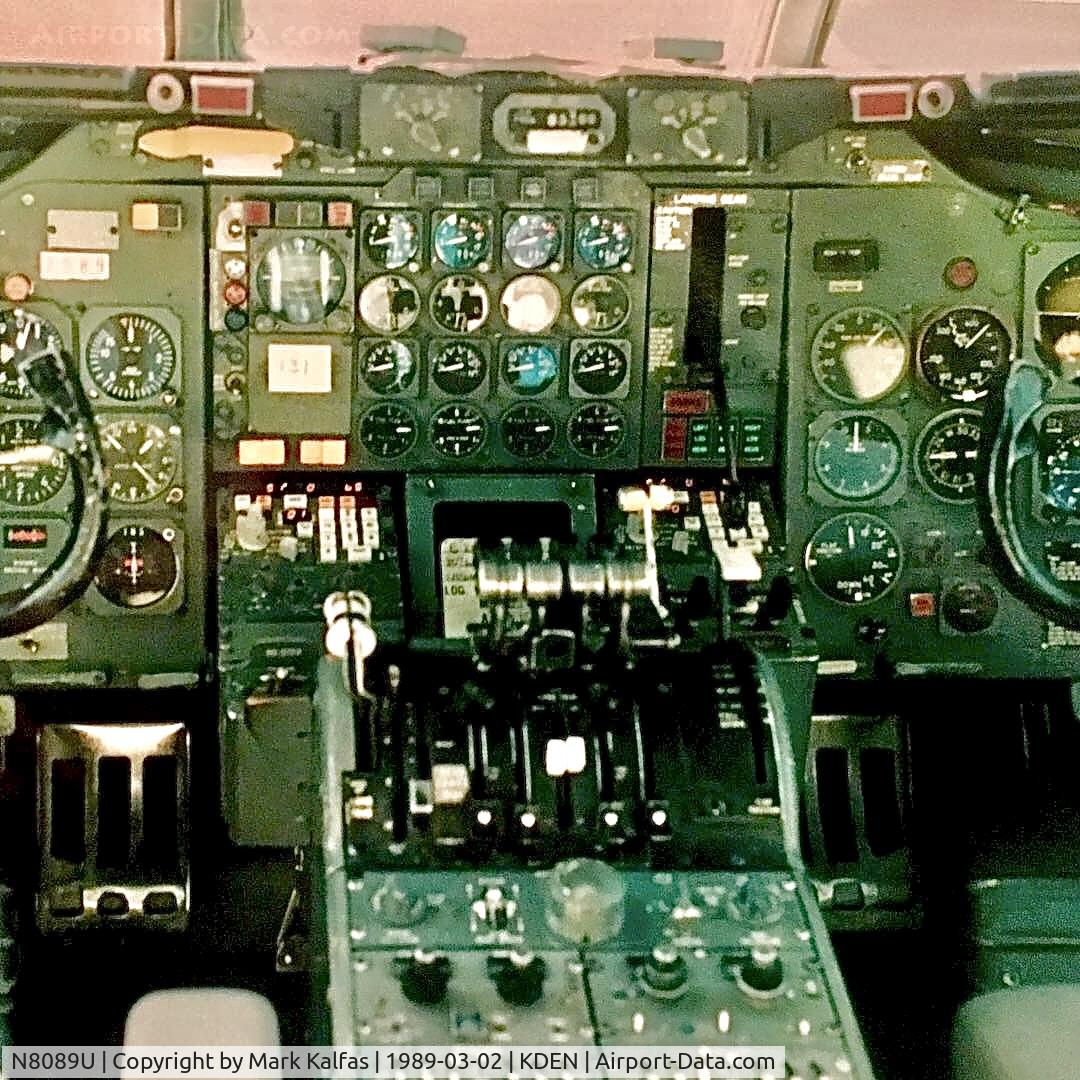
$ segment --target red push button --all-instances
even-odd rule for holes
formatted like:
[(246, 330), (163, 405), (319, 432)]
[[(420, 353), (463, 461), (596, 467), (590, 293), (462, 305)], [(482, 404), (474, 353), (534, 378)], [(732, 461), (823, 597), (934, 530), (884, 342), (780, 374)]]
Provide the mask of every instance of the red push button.
[(664, 392), (663, 405), (664, 413), (683, 416), (690, 415), (700, 415), (712, 411), (712, 396), (709, 390), (669, 390)]
[(910, 615), (914, 618), (932, 618), (936, 613), (936, 599), (935, 594), (926, 592), (908, 594)]

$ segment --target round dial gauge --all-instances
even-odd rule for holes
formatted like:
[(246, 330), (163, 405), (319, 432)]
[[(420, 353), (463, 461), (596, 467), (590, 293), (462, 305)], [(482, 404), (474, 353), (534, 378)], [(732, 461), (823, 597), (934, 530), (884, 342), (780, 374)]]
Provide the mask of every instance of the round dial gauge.
[(1070, 515), (1080, 514), (1080, 431), (1071, 431), (1059, 435), (1052, 440), (1042, 459), (1042, 484), (1044, 498), (1051, 507)]
[(842, 499), (859, 500), (872, 498), (887, 489), (899, 475), (903, 454), (900, 438), (890, 425), (876, 417), (858, 414), (837, 418), (820, 436), (814, 448), (812, 457), (814, 472), (821, 485), (832, 494)]
[(561, 308), (561, 296), (558, 289), (552, 281), (540, 275), (523, 275), (508, 283), (501, 296), (501, 311), (503, 319), (510, 328), (518, 333), (543, 333), (555, 323)]
[(390, 340), (375, 343), (369, 346), (362, 356), (360, 363), (361, 376), (368, 387), (377, 393), (396, 394), (408, 388), (416, 376), (416, 362), (410, 347), (402, 341)]
[(474, 277), (467, 275), (453, 275), (441, 279), (432, 290), (430, 305), (432, 317), (438, 325), (449, 331), (459, 333), (470, 333), (479, 330), (487, 320), (490, 310), (490, 300), (485, 286)]
[(527, 270), (537, 270), (549, 265), (559, 254), (562, 242), (562, 231), (560, 221), (551, 215), (533, 212), (519, 214), (507, 222), (504, 238), (504, 248), (506, 255), (514, 265)]
[(347, 276), (345, 263), (334, 248), (317, 237), (298, 235), (282, 240), (266, 251), (256, 269), (255, 280), (259, 295), (265, 308), (282, 320), (298, 326), (321, 322), (340, 304), (346, 288)]
[(959, 307), (946, 312), (932, 320), (920, 334), (917, 350), (917, 365), (926, 382), (944, 396), (956, 401), (969, 402), (980, 399), (988, 393), (994, 380), (1004, 372), (1009, 362), (1012, 346), (1010, 335), (1004, 324), (990, 312), (974, 307)]
[(372, 407), (362, 418), (359, 427), (359, 437), (364, 448), (375, 457), (392, 458), (405, 454), (414, 446), (417, 436), (417, 425), (413, 413), (405, 406), (396, 402), (382, 402)]
[(474, 392), (483, 383), (487, 373), (487, 360), (480, 347), (468, 342), (455, 342), (438, 347), (431, 357), (431, 379), (439, 390), (448, 395), (461, 396)]
[(811, 347), (811, 365), (813, 373), (822, 389), (838, 400), (854, 404), (876, 401), (886, 396), (898, 386), (904, 377), (907, 361), (907, 346), (903, 332), (895, 320), (885, 312), (869, 307), (855, 307), (835, 313), (819, 329)]
[(629, 371), (629, 361), (625, 351), (621, 345), (607, 341), (596, 341), (587, 343), (572, 351), (570, 363), (570, 376), (575, 386), (586, 396), (605, 396), (615, 393), (623, 386)]
[(934, 418), (921, 433), (916, 444), (915, 458), (917, 473), (922, 483), (931, 493), (944, 500), (959, 503), (972, 501), (975, 496), (976, 470), (981, 438), (980, 426), (981, 416), (976, 410), (953, 410)]
[(416, 321), (420, 312), (420, 297), (415, 287), (409, 280), (398, 274), (386, 274), (375, 278), (365, 284), (359, 297), (359, 312), (364, 322), (375, 331), (388, 334), (400, 333), (409, 329)]
[(440, 408), (431, 416), (431, 442), (437, 451), (449, 457), (460, 458), (473, 454), (482, 448), (486, 440), (487, 429), (486, 420), (479, 410), (472, 405), (461, 403), (451, 403)]
[(625, 217), (598, 213), (580, 217), (577, 222), (575, 236), (575, 249), (579, 258), (588, 266), (600, 270), (616, 269), (629, 259), (633, 249), (633, 235), (630, 224)]
[(523, 402), (511, 407), (504, 415), (501, 422), (501, 433), (504, 444), (509, 452), (520, 458), (532, 458), (544, 453), (552, 447), (556, 436), (555, 420), (548, 411), (536, 404)]
[(388, 270), (399, 269), (407, 265), (416, 257), (419, 247), (419, 229), (413, 216), (399, 212), (380, 212), (371, 217), (365, 225), (362, 236), (363, 249), (368, 259)]
[(487, 216), (465, 211), (451, 213), (440, 219), (434, 227), (433, 244), (436, 256), (447, 267), (457, 270), (477, 267), (489, 257), (491, 246), (491, 230)]
[(177, 556), (171, 542), (161, 533), (147, 526), (127, 525), (114, 532), (108, 541), (101, 558), (95, 578), (96, 587), (106, 599), (118, 606), (128, 608), (145, 608), (159, 602), (173, 590), (178, 578)]
[(506, 353), (502, 362), (502, 375), (505, 382), (515, 393), (527, 396), (540, 394), (557, 380), (559, 372), (559, 355), (555, 346), (545, 343), (523, 343), (512, 346)]
[(592, 402), (584, 405), (573, 414), (568, 425), (567, 434), (570, 445), (582, 455), (593, 458), (603, 458), (611, 455), (621, 446), (626, 434), (625, 422), (622, 415), (616, 407), (606, 402)]
[(119, 502), (128, 503), (145, 502), (158, 496), (168, 488), (176, 472), (178, 458), (174, 439), (158, 425), (133, 418), (109, 423), (102, 427), (100, 436), (110, 495)]
[(835, 517), (821, 525), (806, 545), (805, 566), (810, 579), (823, 594), (836, 602), (853, 605), (865, 604), (883, 597), (895, 583), (900, 572), (902, 561), (901, 545), (892, 528), (881, 518), (866, 513), (852, 512)]
[(575, 287), (571, 300), (571, 312), (575, 322), (583, 330), (590, 333), (601, 333), (617, 330), (626, 320), (630, 311), (630, 296), (621, 281), (611, 275), (595, 275), (584, 280)]
[(42, 423), (32, 420), (12, 419), (0, 423), (0, 451), (11, 451), (33, 446), (41, 447), (34, 456), (41, 459), (21, 464), (0, 466), (0, 500), (9, 504), (24, 506), (41, 504), (62, 490), (68, 471), (68, 462), (65, 454), (41, 443)]
[(96, 386), (110, 397), (126, 401), (144, 400), (158, 394), (168, 385), (176, 366), (176, 352), (174, 343), (165, 328), (151, 318), (141, 314), (125, 313), (111, 316), (90, 334), (87, 347), (87, 369)]
[(33, 392), (17, 372), (17, 364), (29, 356), (50, 347), (59, 351), (61, 344), (59, 333), (50, 322), (22, 309), (9, 309), (0, 311), (0, 397), (12, 399), (29, 398)]

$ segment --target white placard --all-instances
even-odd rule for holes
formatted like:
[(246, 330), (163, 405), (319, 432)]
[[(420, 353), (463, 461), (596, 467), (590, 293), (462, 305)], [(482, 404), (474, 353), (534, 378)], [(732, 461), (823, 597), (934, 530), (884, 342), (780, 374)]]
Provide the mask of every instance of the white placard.
[(329, 394), (332, 389), (332, 347), (327, 344), (282, 344), (268, 345), (268, 392), (276, 394)]

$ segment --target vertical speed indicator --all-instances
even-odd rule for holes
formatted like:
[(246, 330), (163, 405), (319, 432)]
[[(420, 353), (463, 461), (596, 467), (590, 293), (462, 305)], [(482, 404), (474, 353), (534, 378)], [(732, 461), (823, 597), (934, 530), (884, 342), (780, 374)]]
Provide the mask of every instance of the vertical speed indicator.
[(824, 522), (811, 537), (805, 551), (804, 564), (811, 581), (828, 598), (842, 604), (861, 605), (880, 599), (893, 587), (900, 573), (902, 562), (902, 551), (899, 539), (889, 524), (876, 515), (852, 511)]

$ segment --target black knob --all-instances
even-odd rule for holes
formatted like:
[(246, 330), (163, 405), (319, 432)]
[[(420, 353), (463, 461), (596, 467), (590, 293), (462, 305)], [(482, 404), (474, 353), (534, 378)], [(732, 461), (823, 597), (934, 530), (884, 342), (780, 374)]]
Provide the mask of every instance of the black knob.
[(647, 990), (657, 997), (676, 997), (685, 989), (689, 976), (689, 970), (685, 960), (677, 951), (664, 946), (657, 946), (645, 961), (642, 974)]
[(450, 961), (446, 956), (417, 950), (411, 958), (404, 962), (399, 975), (403, 994), (411, 1002), (418, 1005), (433, 1005), (441, 1001), (445, 996), (452, 970)]
[(749, 958), (740, 968), (739, 976), (744, 989), (754, 994), (769, 995), (776, 993), (782, 986), (784, 974), (782, 962), (776, 949), (771, 946), (754, 947)]
[(532, 954), (518, 954), (512, 953), (508, 956), (489, 958), (488, 965), (489, 973), (501, 998), (508, 1003), (517, 1006), (532, 1006), (542, 997), (546, 966), (543, 959)]

